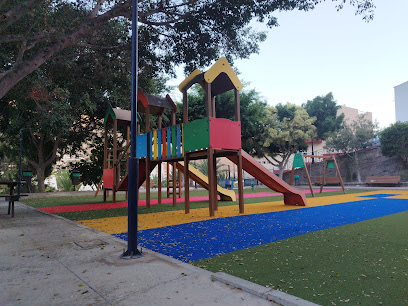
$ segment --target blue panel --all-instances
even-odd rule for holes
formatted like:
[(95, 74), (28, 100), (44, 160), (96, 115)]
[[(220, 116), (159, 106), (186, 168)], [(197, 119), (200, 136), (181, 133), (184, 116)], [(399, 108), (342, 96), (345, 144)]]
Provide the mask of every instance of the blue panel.
[(162, 151), (161, 145), (162, 139), (162, 133), (160, 129), (159, 131), (158, 129), (157, 134), (158, 142), (157, 140), (158, 146), (158, 159), (161, 159)]
[(168, 126), (167, 131), (167, 157), (170, 158), (171, 156), (171, 128), (169, 127)]
[(149, 132), (149, 145), (148, 143), (150, 150), (149, 155), (149, 159), (152, 160), (153, 158), (153, 153), (152, 155), (153, 150), (152, 145), (152, 132)]
[(181, 157), (181, 125), (177, 125), (177, 157)]
[(142, 135), (137, 135), (136, 142), (137, 142), (136, 153), (136, 157), (139, 158), (143, 158), (147, 156), (147, 138), (146, 134), (140, 134)]

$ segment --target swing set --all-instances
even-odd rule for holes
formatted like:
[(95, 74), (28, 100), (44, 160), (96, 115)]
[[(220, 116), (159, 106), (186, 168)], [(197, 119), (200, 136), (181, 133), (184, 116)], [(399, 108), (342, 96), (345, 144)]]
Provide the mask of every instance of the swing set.
[(295, 173), (295, 169), (300, 168), (304, 168), (309, 187), (312, 195), (314, 198), (314, 193), (309, 173), (305, 162), (305, 158), (309, 158), (320, 159), (324, 162), (324, 168), (322, 176), (320, 179), (320, 193), (322, 193), (324, 186), (330, 178), (326, 176), (327, 169), (335, 169), (336, 171), (337, 177), (340, 184), (344, 193), (346, 194), (345, 189), (335, 156), (308, 155), (307, 154), (295, 153), (292, 167), (290, 180), (289, 185), (292, 185)]

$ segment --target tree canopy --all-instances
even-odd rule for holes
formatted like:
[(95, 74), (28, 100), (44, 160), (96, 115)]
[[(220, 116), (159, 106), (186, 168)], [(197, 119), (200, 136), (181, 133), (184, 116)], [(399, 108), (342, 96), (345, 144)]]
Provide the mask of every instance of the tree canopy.
[(396, 122), (385, 129), (379, 134), (381, 146), (381, 151), (383, 155), (388, 157), (399, 156), (403, 159), (406, 164), (408, 161), (408, 122)]
[(333, 151), (346, 153), (349, 157), (353, 158), (356, 166), (357, 176), (358, 182), (361, 183), (360, 167), (358, 157), (357, 151), (366, 147), (370, 145), (370, 141), (374, 139), (376, 135), (377, 124), (371, 121), (366, 119), (365, 120), (362, 114), (357, 120), (350, 123), (344, 123), (343, 128), (337, 131), (337, 133), (329, 138), (326, 143), (326, 148)]
[[(69, 52), (76, 52), (76, 47), (64, 50), (61, 54), (68, 56), (50, 60), (25, 78), (9, 91), (9, 96), (13, 98), (7, 103), (0, 104), (0, 125), (2, 133), (0, 140), (11, 148), (18, 138), (19, 131), (23, 129), (24, 150), (23, 155), (31, 165), (37, 177), (40, 191), (44, 191), (44, 180), (48, 173), (47, 169), (54, 164), (58, 156), (62, 157), (64, 153), (69, 153), (73, 156), (77, 155), (82, 148), (83, 143), (91, 140), (95, 135), (95, 131), (101, 125), (100, 118), (103, 118), (109, 103), (115, 106), (125, 106), (129, 104), (130, 84), (129, 77), (128, 52), (126, 48), (106, 48), (98, 52), (98, 56), (93, 56), (94, 50), (89, 47), (87, 51), (87, 56), (71, 57)], [(125, 45), (128, 36), (124, 34), (123, 23), (113, 20), (108, 23), (99, 31), (107, 37), (105, 41), (100, 43), (101, 46), (109, 46), (112, 41), (122, 40)]]
[(276, 107), (267, 106), (266, 111), (265, 131), (262, 136), (262, 154), (258, 154), (258, 156), (263, 156), (273, 165), (279, 168), (279, 175), (281, 178), (290, 156), (306, 146), (305, 141), (312, 139), (315, 135), (316, 128), (313, 124), (315, 120), (315, 117), (310, 117), (304, 108), (290, 103), (283, 104), (279, 103)]
[[(264, 33), (253, 30), (249, 24), (253, 20), (266, 23), (270, 27), (278, 25), (274, 12), (281, 11), (302, 10), (306, 12), (325, 0), (239, 0), (235, 1), (225, 0), (166, 0), (139, 0), (139, 21), (140, 45), (139, 54), (142, 59), (139, 72), (149, 72), (158, 75), (162, 72), (172, 73), (175, 65), (185, 64), (188, 71), (196, 67), (202, 67), (225, 54), (230, 62), (235, 58), (245, 58), (258, 51), (259, 43), (265, 39)], [(75, 57), (82, 56), (91, 47), (97, 51), (100, 42), (110, 38), (100, 35), (100, 29), (110, 21), (116, 19), (123, 20), (127, 25), (126, 33), (129, 33), (132, 0), (59, 0), (5, 0), (0, 2), (0, 100), (18, 83), (48, 61), (60, 57), (63, 51), (73, 46), (80, 48), (69, 56)], [(373, 0), (349, 0), (350, 5), (356, 7), (356, 13), (362, 15), (365, 20), (373, 19)], [(338, 9), (342, 8), (346, 1), (336, 0)], [(111, 48), (119, 47), (120, 41), (113, 42)], [(91, 37), (98, 37), (93, 42)]]
[(328, 136), (339, 129), (342, 125), (344, 117), (344, 113), (337, 116), (337, 112), (340, 107), (334, 99), (333, 95), (331, 92), (324, 96), (317, 96), (312, 100), (308, 100), (303, 106), (306, 110), (310, 117), (316, 117), (316, 120), (314, 124), (316, 127), (316, 134), (319, 139), (326, 140)]

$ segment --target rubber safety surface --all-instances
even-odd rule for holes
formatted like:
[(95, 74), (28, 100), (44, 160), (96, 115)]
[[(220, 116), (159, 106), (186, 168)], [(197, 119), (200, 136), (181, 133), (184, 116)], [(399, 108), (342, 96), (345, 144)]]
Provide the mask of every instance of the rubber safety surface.
[[(402, 212), (408, 210), (408, 202), (406, 195), (402, 197), (396, 194), (374, 194), (360, 197), (361, 201), (355, 201), (344, 203), (274, 212), (228, 217), (142, 230), (138, 235), (140, 246), (168, 255), (185, 262), (193, 261), (206, 258), (284, 239), (312, 232)], [(127, 241), (127, 233), (113, 234)]]

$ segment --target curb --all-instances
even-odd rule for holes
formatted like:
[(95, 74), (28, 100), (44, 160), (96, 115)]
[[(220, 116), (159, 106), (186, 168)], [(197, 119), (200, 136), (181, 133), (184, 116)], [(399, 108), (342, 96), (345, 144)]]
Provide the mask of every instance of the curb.
[(244, 291), (251, 294), (273, 302), (286, 306), (314, 306), (319, 304), (313, 303), (291, 295), (281, 291), (268, 288), (251, 282), (222, 272), (218, 272), (213, 274), (213, 278), (218, 281), (222, 282), (230, 286)]

